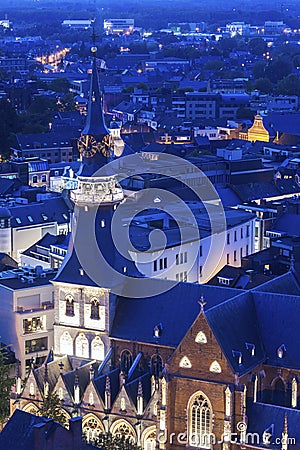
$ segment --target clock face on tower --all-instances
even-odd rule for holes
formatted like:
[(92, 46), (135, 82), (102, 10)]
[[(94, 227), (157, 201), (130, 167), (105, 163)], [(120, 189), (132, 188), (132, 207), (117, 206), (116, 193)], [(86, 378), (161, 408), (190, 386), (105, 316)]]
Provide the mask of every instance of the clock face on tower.
[(112, 136), (109, 135), (105, 135), (101, 142), (98, 143), (98, 147), (99, 151), (104, 155), (102, 156), (108, 157), (110, 156), (113, 150), (113, 140)]
[(96, 140), (93, 136), (89, 135), (83, 135), (81, 136), (80, 136), (77, 142), (78, 149), (81, 155), (87, 158), (91, 157), (96, 153), (98, 149), (98, 145)]

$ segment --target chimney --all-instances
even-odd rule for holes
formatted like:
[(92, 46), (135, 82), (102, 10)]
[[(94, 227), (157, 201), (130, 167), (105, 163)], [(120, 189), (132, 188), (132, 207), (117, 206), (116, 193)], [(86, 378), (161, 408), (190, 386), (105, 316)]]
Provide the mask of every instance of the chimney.
[(69, 432), (72, 433), (73, 446), (72, 447), (73, 450), (81, 450), (82, 446), (82, 421), (81, 417), (74, 417), (69, 419)]

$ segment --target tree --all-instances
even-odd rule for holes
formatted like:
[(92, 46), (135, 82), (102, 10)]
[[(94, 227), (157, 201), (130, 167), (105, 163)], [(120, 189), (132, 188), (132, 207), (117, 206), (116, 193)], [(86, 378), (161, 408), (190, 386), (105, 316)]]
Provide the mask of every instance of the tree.
[(65, 415), (61, 407), (61, 402), (58, 396), (55, 392), (51, 392), (45, 397), (44, 398), (41, 406), (39, 410), (38, 415), (45, 417), (50, 418), (64, 426), (66, 426), (67, 422), (66, 416)]
[(67, 78), (63, 77), (61, 77), (51, 81), (49, 84), (49, 88), (54, 91), (56, 92), (63, 93), (68, 93), (69, 91), (70, 84)]
[(291, 74), (279, 81), (276, 88), (277, 93), (283, 95), (293, 95), (300, 96), (300, 81), (299, 77), (295, 74)]
[(253, 86), (254, 89), (259, 91), (264, 94), (268, 94), (272, 92), (273, 88), (273, 86), (271, 82), (268, 78), (258, 78), (255, 82)]
[(13, 364), (8, 364), (8, 358), (7, 354), (8, 348), (8, 346), (0, 347), (0, 423), (2, 428), (5, 420), (9, 415), (9, 401), (10, 397), (11, 389), (14, 383), (14, 378), (10, 377), (10, 371)]
[(263, 53), (267, 51), (267, 45), (265, 41), (260, 37), (256, 37), (256, 38), (251, 39), (248, 44), (248, 46), (250, 50), (253, 54), (261, 56)]
[(121, 435), (115, 436), (109, 433), (98, 434), (98, 436), (96, 439), (89, 443), (100, 448), (104, 450), (141, 450), (141, 447), (137, 445), (132, 442), (132, 438), (129, 436), (125, 436)]

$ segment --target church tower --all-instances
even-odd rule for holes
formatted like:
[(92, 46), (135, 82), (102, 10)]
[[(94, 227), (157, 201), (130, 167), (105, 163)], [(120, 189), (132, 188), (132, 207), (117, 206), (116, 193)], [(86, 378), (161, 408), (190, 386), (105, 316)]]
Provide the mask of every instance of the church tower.
[(110, 347), (108, 335), (113, 316), (115, 298), (111, 295), (109, 284), (112, 280), (105, 274), (106, 261), (108, 266), (119, 267), (120, 272), (127, 272), (126, 262), (115, 252), (113, 240), (111, 234), (111, 222), (114, 212), (124, 197), (123, 192), (114, 174), (107, 175), (104, 168), (114, 155), (114, 142), (104, 121), (102, 97), (99, 82), (96, 55), (96, 47), (92, 46), (92, 52), (93, 58), (87, 117), (85, 126), (78, 140), (78, 147), (81, 157), (81, 167), (78, 173), (76, 189), (72, 191), (70, 195), (74, 205), (74, 211), (72, 223), (72, 234), (67, 256), (57, 275), (53, 281), (55, 302), (54, 347), (55, 356), (69, 355), (78, 364), (83, 360), (93, 359), (102, 362)]

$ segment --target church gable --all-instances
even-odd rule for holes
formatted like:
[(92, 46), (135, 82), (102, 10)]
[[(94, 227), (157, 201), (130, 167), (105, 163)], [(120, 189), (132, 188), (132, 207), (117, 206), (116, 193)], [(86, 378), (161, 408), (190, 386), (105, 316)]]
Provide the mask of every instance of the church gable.
[(120, 389), (119, 393), (116, 398), (112, 408), (112, 414), (116, 414), (120, 415), (121, 414), (124, 416), (135, 416), (137, 413), (136, 409), (131, 399), (126, 390), (124, 384)]
[(101, 398), (98, 394), (93, 382), (93, 380), (91, 380), (84, 393), (82, 400), (81, 406), (84, 408), (95, 408), (95, 410), (102, 410), (102, 412), (105, 408), (103, 402)]
[(24, 398), (29, 398), (33, 400), (36, 400), (41, 401), (42, 399), (42, 392), (41, 392), (35, 376), (33, 370), (30, 370), (30, 372), (23, 389), (22, 396)]
[(73, 403), (73, 401), (70, 396), (63, 377), (61, 376), (60, 376), (57, 381), (57, 382), (53, 391), (57, 394), (59, 398), (63, 403), (63, 405), (72, 405)]
[(197, 378), (219, 379), (223, 380), (232, 381), (233, 373), (224, 354), (211, 329), (205, 317), (204, 312), (201, 312), (173, 354), (168, 365), (168, 371), (171, 373), (178, 373), (184, 376), (189, 376)]

